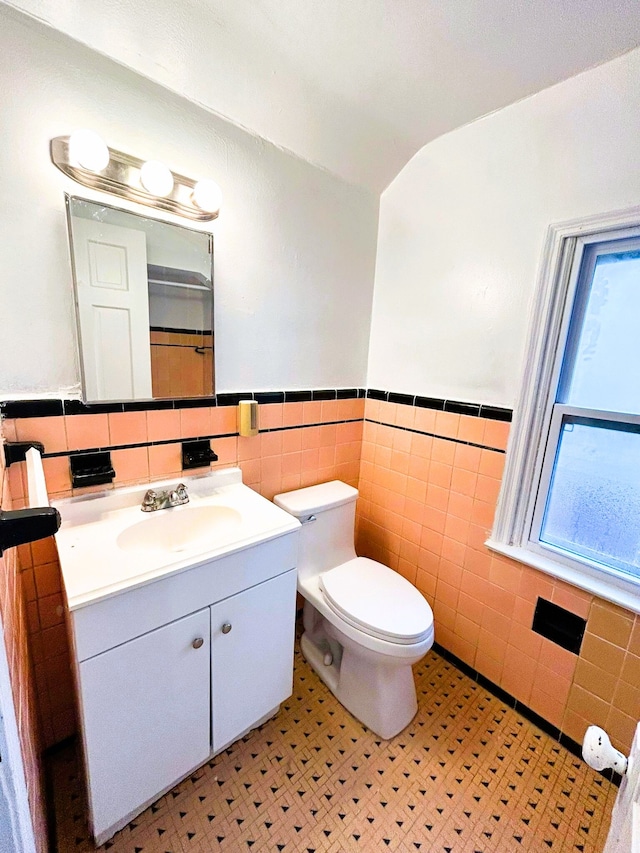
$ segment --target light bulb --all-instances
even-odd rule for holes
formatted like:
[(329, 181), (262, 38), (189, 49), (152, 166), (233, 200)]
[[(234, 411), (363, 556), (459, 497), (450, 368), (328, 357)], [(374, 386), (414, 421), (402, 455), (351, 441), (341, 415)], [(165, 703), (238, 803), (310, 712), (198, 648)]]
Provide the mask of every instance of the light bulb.
[(141, 168), (140, 173), (140, 179), (143, 186), (148, 192), (155, 196), (161, 197), (168, 196), (172, 191), (174, 184), (174, 179), (172, 173), (166, 165), (159, 161), (152, 160), (144, 163)]
[(192, 192), (192, 199), (197, 206), (204, 211), (211, 213), (217, 213), (220, 209), (222, 198), (222, 194), (219, 186), (212, 179), (204, 179), (197, 182)]
[(106, 144), (98, 134), (90, 130), (83, 129), (74, 131), (69, 138), (69, 158), (71, 165), (79, 166), (93, 172), (99, 172), (105, 169), (109, 162), (109, 150)]

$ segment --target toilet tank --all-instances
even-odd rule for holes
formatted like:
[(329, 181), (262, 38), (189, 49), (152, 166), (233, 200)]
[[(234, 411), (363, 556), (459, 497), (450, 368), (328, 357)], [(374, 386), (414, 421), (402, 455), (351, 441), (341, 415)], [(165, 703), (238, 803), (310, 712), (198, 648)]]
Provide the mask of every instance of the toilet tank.
[(302, 525), (299, 544), (298, 575), (302, 579), (315, 575), (355, 558), (354, 535), (357, 489), (337, 480), (276, 495), (273, 502), (298, 518)]

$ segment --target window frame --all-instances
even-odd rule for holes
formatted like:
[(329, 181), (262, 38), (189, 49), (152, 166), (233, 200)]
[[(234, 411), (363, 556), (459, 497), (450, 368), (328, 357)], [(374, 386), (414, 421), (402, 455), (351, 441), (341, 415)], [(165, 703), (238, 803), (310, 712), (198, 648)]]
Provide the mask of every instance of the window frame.
[[(595, 263), (594, 245), (640, 237), (640, 207), (549, 226), (528, 319), (528, 338), (525, 350), (523, 372), (506, 455), (505, 468), (492, 531), (486, 543), (487, 547), (640, 614), (640, 579), (636, 582), (623, 572), (614, 569), (605, 571), (583, 560), (573, 560), (550, 545), (531, 541), (533, 524), (541, 525), (540, 508), (547, 500), (537, 501), (539, 490), (548, 488), (550, 473), (549, 457), (555, 452), (544, 452), (551, 439), (552, 420), (556, 411), (555, 429), (563, 410), (604, 420), (633, 420), (633, 416), (628, 416), (596, 410), (581, 409), (556, 402), (556, 391), (560, 386), (565, 355), (575, 342), (570, 339), (572, 315), (584, 308), (585, 294), (579, 294), (583, 305), (575, 304), (583, 259), (590, 249)], [(556, 428), (555, 447), (559, 435)]]

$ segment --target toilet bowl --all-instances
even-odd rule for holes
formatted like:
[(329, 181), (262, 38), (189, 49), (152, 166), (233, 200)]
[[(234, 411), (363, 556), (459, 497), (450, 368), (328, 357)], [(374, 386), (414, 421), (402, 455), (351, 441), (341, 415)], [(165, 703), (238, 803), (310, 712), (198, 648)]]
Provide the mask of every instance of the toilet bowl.
[(433, 614), (429, 605), (419, 591), (402, 576), (378, 562), (356, 556), (354, 545), (355, 508), (358, 491), (339, 480), (275, 495), (275, 503), (298, 518), (302, 524), (298, 563), (298, 589), (304, 599), (302, 649), (304, 657), (345, 708), (380, 737), (388, 739), (399, 733), (413, 718), (417, 710), (417, 700), (412, 667), (432, 646), (434, 639)]

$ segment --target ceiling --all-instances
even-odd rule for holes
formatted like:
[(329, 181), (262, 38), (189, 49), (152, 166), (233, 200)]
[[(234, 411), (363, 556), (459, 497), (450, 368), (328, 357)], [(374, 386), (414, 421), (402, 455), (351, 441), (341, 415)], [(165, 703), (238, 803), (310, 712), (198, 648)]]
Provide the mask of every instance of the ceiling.
[(614, 57), (640, 44), (640, 7), (637, 0), (2, 0), (5, 4), (28, 13), (77, 40), (300, 157), (379, 193), (425, 143), (452, 129)]

